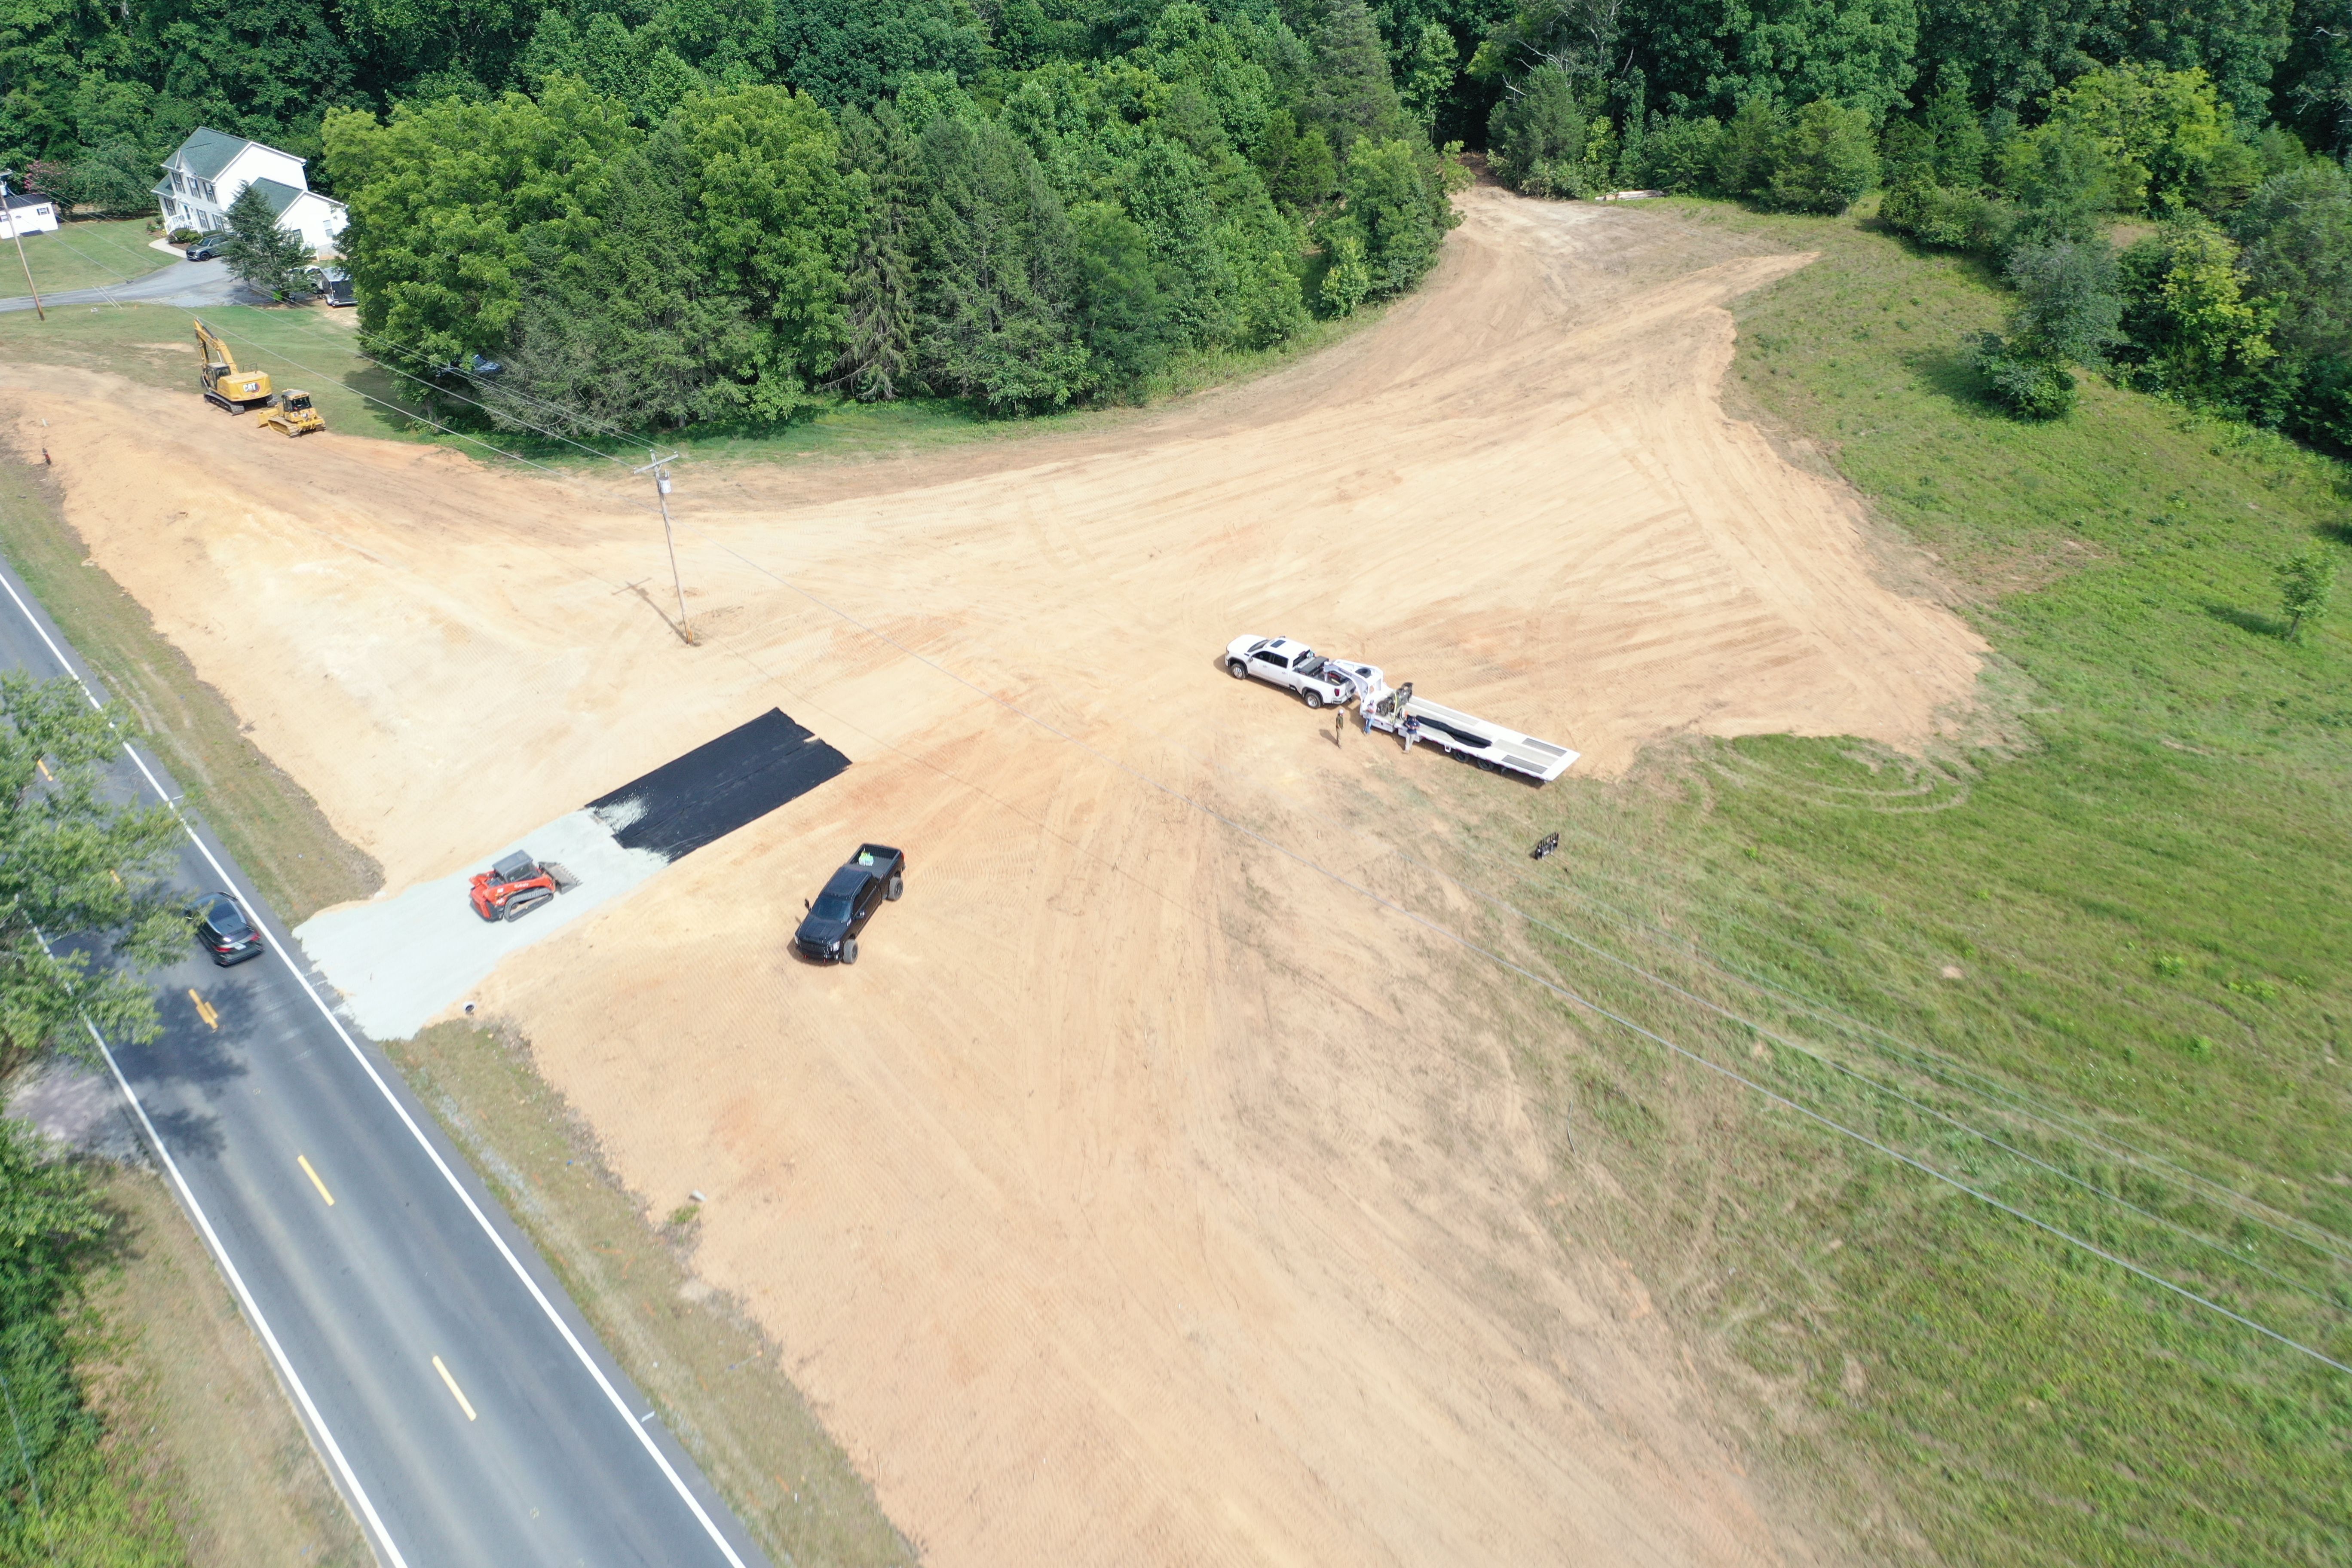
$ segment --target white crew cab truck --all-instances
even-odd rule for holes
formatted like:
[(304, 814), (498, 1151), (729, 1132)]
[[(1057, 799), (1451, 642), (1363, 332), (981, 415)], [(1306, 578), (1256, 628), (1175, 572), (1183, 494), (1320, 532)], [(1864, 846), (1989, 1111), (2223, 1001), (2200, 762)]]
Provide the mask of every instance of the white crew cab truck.
[(1343, 702), (1348, 688), (1336, 671), (1326, 669), (1326, 661), (1307, 646), (1286, 637), (1266, 637), (1244, 636), (1227, 645), (1226, 668), (1234, 679), (1255, 679), (1297, 692), (1310, 710)]

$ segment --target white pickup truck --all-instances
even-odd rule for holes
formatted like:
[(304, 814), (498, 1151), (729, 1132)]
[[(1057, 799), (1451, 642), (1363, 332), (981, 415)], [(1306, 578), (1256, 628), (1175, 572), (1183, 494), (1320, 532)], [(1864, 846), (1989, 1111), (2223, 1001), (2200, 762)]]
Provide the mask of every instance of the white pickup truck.
[(1298, 693), (1309, 709), (1341, 703), (1349, 688), (1346, 682), (1326, 668), (1326, 661), (1309, 647), (1286, 637), (1263, 637), (1247, 636), (1234, 639), (1226, 649), (1226, 668), (1236, 680), (1254, 678)]

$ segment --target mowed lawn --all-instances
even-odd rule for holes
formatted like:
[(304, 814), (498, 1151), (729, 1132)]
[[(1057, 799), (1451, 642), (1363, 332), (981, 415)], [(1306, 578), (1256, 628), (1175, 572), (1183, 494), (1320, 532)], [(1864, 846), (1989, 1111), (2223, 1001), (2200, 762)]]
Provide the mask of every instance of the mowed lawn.
[[(2352, 559), (2352, 478), (2335, 461), (2091, 377), (2070, 420), (2023, 426), (1984, 406), (1959, 350), (1962, 333), (1999, 326), (2007, 300), (1975, 263), (1916, 250), (1861, 220), (1776, 217), (1679, 200), (1652, 208), (1665, 222), (1731, 226), (1820, 261), (1734, 307), (1741, 333), (1726, 403), (1801, 440), (1797, 459), (1832, 465), (1866, 495), (1889, 545), (1887, 569), (1944, 592), (1995, 647), (1979, 710), (1925, 760), (1849, 741), (1769, 738), (1696, 744), (1650, 759), (1636, 783), (1559, 787), (1500, 809), (1464, 874), (1499, 892), (1571, 989), (1691, 1054), (1572, 1007), (1522, 1058), (1580, 1142), (1560, 1147), (1564, 1184), (1598, 1158), (1625, 1195), (1562, 1213), (1564, 1226), (1603, 1226), (1743, 1394), (1758, 1444), (1786, 1477), (1822, 1479), (1865, 1560), (1988, 1563), (2347, 1563), (2352, 1552), (2352, 572), (2332, 618), (2287, 641), (2275, 567), (2305, 547)], [(1525, 845), (1557, 827), (1562, 854), (1537, 868)]]
[(26, 270), (28, 266), (33, 285), (42, 295), (120, 283), (183, 261), (179, 256), (152, 249), (145, 220), (67, 223), (55, 232), (23, 237), (23, 266), (19, 262), (15, 243), (0, 244), (0, 297), (22, 297), (27, 294)]

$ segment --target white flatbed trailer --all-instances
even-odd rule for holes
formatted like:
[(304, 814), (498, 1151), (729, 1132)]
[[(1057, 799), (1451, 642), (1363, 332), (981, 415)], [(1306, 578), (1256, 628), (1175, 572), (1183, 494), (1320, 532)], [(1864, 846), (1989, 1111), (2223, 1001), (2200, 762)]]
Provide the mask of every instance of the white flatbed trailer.
[[(1237, 678), (1256, 678), (1299, 692), (1310, 708), (1355, 702), (1364, 729), (1404, 736), (1410, 729), (1417, 744), (1429, 744), (1490, 772), (1526, 777), (1541, 785), (1559, 777), (1580, 758), (1579, 752), (1417, 696), (1410, 685), (1391, 689), (1380, 668), (1340, 658), (1322, 658), (1287, 638), (1236, 637), (1226, 651), (1227, 668)], [(1290, 668), (1291, 659), (1306, 669)]]
[(1393, 732), (1402, 731), (1405, 716), (1420, 720), (1417, 743), (1435, 746), (1492, 772), (1515, 773), (1546, 784), (1560, 776), (1580, 755), (1575, 752), (1413, 695), (1402, 705), (1402, 713), (1385, 716), (1376, 711), (1368, 719), (1368, 728)]

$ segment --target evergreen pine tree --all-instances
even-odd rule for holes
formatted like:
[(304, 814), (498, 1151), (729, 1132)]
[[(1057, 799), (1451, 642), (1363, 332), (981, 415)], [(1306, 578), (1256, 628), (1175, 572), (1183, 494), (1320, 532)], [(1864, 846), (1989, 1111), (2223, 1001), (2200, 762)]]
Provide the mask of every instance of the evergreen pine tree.
[(994, 410), (1015, 413), (1063, 405), (1088, 389), (1087, 352), (1074, 330), (1069, 264), (1073, 249), (1066, 214), (1026, 146), (995, 121), (968, 111), (941, 114), (924, 131), (919, 152), (925, 200), (911, 226), (919, 264), (919, 363), (931, 391), (977, 398)]
[(915, 300), (912, 287), (913, 265), (908, 253), (908, 199), (912, 180), (913, 143), (899, 122), (894, 105), (886, 100), (870, 115), (852, 106), (840, 114), (845, 163), (866, 181), (866, 221), (846, 280), (847, 342), (833, 385), (863, 401), (890, 401), (898, 396), (914, 363)]
[(1982, 125), (1969, 102), (1966, 69), (1948, 61), (1939, 75), (1940, 88), (1923, 117), (1923, 125), (1933, 140), (1932, 158), (1937, 183), (1948, 189), (1969, 193), (1980, 187), (1989, 144)]
[(314, 258), (311, 245), (297, 231), (278, 226), (277, 210), (258, 189), (249, 184), (231, 204), (226, 216), (231, 237), (221, 251), (230, 272), (251, 288), (278, 299), (302, 288), (301, 274)]
[(1383, 141), (1408, 136), (1418, 129), (1403, 109), (1393, 85), (1385, 47), (1365, 0), (1333, 0), (1326, 20), (1316, 35), (1314, 81), (1307, 117), (1326, 126), (1343, 163), (1358, 139)]

